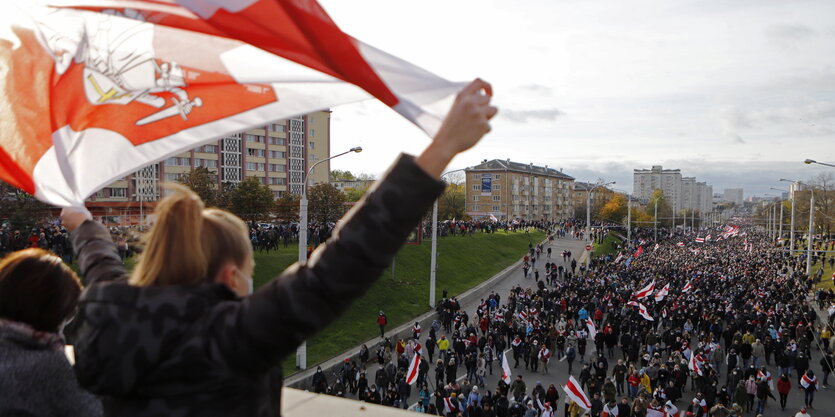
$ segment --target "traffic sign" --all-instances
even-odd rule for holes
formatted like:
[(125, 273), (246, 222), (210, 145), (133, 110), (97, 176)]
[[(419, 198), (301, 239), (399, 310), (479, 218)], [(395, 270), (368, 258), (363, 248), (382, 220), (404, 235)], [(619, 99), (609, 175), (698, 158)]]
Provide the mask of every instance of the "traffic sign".
[(592, 246), (590, 245), (586, 245), (585, 249), (586, 251), (590, 251), (592, 250)]

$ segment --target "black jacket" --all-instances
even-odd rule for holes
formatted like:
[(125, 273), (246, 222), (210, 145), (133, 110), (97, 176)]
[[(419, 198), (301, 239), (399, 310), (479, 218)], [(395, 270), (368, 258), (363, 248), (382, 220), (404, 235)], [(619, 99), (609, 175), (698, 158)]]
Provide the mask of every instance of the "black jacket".
[(124, 416), (279, 416), (282, 379), (280, 361), (294, 352), (299, 344), (335, 320), (376, 281), (407, 237), (443, 190), (443, 183), (429, 176), (408, 156), (401, 156), (375, 188), (343, 219), (328, 242), (316, 251), (306, 266), (293, 265), (247, 298), (239, 298), (224, 285), (208, 282), (195, 287), (173, 286), (138, 287), (127, 284), (123, 265), (106, 228), (89, 220), (73, 232), (72, 239), (87, 286), (81, 297), (75, 335), (76, 373), (81, 385), (102, 396), (106, 414)]

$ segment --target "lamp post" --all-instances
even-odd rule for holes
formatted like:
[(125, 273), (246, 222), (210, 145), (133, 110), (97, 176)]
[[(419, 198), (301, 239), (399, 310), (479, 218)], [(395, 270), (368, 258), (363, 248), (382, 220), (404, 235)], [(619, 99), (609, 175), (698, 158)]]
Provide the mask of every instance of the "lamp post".
[(835, 167), (835, 164), (832, 164), (820, 162), (811, 159), (807, 159), (803, 161), (806, 164), (817, 164), (826, 166), (831, 167)]
[[(586, 246), (590, 246), (591, 242), (591, 230), (590, 207), (591, 201), (590, 196), (593, 191), (594, 190), (600, 187), (603, 187), (617, 183), (613, 181), (606, 183), (599, 183), (593, 187), (587, 187), (587, 202), (586, 206), (587, 210), (586, 223), (587, 230), (586, 231)], [(586, 270), (588, 270), (590, 264), (591, 252), (589, 252), (586, 258)]]
[[(782, 239), (783, 212), (783, 207), (782, 198), (780, 201), (779, 228), (778, 234), (781, 239)], [(771, 187), (772, 191), (773, 190), (784, 192), (787, 192), (787, 190)]]
[(810, 202), (809, 229), (809, 232), (807, 244), (807, 251), (806, 268), (807, 276), (811, 277), (812, 271), (812, 244), (814, 229), (814, 221), (815, 199), (814, 192), (810, 187), (810, 195), (811, 193)]
[[(306, 191), (308, 178), (314, 168), (321, 163), (352, 152), (357, 153), (362, 151), (362, 147), (353, 147), (347, 151), (318, 161), (311, 166), (303, 178), (300, 206), (299, 239), (298, 265), (306, 265), (307, 257), (307, 241), (308, 207), (308, 201), (306, 195)], [(306, 343), (304, 340), (301, 345), (297, 348), (296, 363), (297, 367), (302, 370), (306, 369)]]
[[(429, 304), (430, 308), (435, 308), (436, 281), (437, 265), (437, 234), (438, 212), (438, 199), (436, 199), (433, 204), (432, 227), (431, 259), (430, 270), (430, 285)], [(464, 171), (464, 169), (457, 169), (448, 171), (442, 174), (440, 178), (442, 179), (446, 175), (455, 172)], [(465, 179), (465, 185), (466, 183), (466, 177)]]
[(796, 204), (795, 195), (794, 184), (802, 184), (800, 181), (784, 179), (780, 178), (779, 181), (784, 182), (789, 182), (793, 183), (791, 190), (791, 205), (790, 236), (790, 256), (794, 256), (795, 236), (795, 208)]

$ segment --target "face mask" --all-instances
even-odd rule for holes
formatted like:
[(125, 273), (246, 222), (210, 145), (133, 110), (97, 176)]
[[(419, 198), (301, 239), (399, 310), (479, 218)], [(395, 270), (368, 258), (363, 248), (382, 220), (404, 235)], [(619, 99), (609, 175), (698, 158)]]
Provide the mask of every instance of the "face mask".
[(246, 281), (247, 285), (247, 295), (251, 295), (253, 293), (254, 289), (254, 281), (252, 277), (250, 276), (245, 275), (239, 268), (238, 270), (238, 274)]

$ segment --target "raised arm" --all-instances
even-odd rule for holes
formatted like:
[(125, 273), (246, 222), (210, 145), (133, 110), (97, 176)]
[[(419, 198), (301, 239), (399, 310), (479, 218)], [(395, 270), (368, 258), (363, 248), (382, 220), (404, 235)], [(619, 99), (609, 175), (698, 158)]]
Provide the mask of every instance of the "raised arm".
[(490, 130), (489, 121), (497, 112), (490, 104), (491, 89), (488, 83), (476, 79), (460, 93), (433, 142), (416, 159), (403, 154), (367, 195), (340, 222), (329, 241), (315, 251), (305, 266), (294, 264), (279, 277), (262, 287), (244, 301), (236, 320), (240, 325), (238, 331), (259, 350), (264, 360), (275, 361), (294, 350), (299, 344), (335, 320), (375, 282), (400, 248), (408, 235), (418, 224), (436, 198), (442, 193), (444, 186), (438, 179), (446, 166), (456, 154), (473, 146)]
[(90, 212), (73, 208), (64, 208), (61, 213), (61, 218), (64, 225), (71, 233), (71, 239), (74, 252), (78, 259), (83, 282), (85, 286), (98, 282), (112, 280), (125, 275), (126, 271), (121, 259), (107, 229), (102, 225), (91, 220)]

